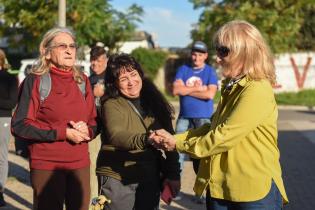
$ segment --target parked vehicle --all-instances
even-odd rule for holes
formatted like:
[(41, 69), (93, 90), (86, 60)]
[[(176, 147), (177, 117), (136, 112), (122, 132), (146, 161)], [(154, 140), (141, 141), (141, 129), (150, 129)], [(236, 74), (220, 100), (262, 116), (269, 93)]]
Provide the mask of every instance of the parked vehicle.
[[(21, 66), (19, 70), (18, 77), (19, 83), (21, 83), (23, 81), (27, 74), (29, 74), (32, 67), (36, 61), (36, 59), (24, 59), (22, 60), (21, 61)], [(88, 76), (90, 75), (90, 62), (88, 61), (83, 60), (79, 60), (78, 62), (77, 60), (77, 65), (81, 70), (82, 71)]]

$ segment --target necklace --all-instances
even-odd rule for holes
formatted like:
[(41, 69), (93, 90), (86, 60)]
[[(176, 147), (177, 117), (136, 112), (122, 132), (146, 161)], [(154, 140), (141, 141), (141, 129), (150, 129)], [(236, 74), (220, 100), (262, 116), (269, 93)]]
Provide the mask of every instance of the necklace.
[(242, 78), (246, 75), (243, 75), (240, 77), (232, 79), (225, 85), (224, 90), (230, 91), (232, 89), (233, 85), (237, 83), (242, 79), (244, 79)]

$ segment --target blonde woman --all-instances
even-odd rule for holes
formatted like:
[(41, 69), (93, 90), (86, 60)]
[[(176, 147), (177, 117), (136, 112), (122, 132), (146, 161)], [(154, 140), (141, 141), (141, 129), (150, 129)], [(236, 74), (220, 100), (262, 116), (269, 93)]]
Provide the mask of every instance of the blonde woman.
[(195, 192), (200, 195), (205, 191), (207, 192), (207, 210), (257, 210), (282, 209), (282, 203), (288, 202), (281, 174), (281, 169), (279, 159), (280, 155), (277, 145), (277, 121), (278, 111), (272, 87), (275, 82), (275, 68), (273, 62), (273, 57), (261, 34), (256, 27), (245, 21), (230, 21), (220, 28), (215, 37), (217, 56), (216, 60), (222, 67), (225, 79), (222, 83), (221, 98), (216, 111), (212, 117), (211, 126), (209, 124), (197, 129), (173, 136), (161, 129), (150, 136), (155, 142), (156, 146), (168, 150), (175, 150), (187, 153), (191, 156), (201, 159), (200, 165), (194, 188)]
[[(75, 36), (68, 28), (53, 28), (45, 34), (40, 44), (40, 55), (37, 63), (32, 70), (31, 74), (26, 77), (21, 86), (20, 94), (16, 111), (12, 120), (12, 133), (16, 136), (23, 138), (29, 142), (31, 179), (34, 195), (34, 209), (43, 210), (62, 210), (64, 202), (67, 210), (84, 210), (88, 209), (90, 196), (90, 179), (88, 146), (87, 142), (94, 138), (96, 129), (96, 111), (94, 103), (94, 98), (88, 78), (75, 68), (76, 52)], [(41, 92), (44, 82), (42, 78), (49, 73), (50, 83), (50, 88), (48, 96), (43, 99)], [(82, 93), (78, 84), (86, 84)]]

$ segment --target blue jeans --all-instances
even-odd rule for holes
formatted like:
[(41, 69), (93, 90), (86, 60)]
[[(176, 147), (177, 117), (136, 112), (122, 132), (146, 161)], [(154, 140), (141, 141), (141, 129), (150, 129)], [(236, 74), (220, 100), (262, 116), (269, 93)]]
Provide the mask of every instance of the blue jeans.
[(282, 210), (282, 197), (274, 181), (272, 181), (271, 188), (268, 194), (263, 198), (259, 200), (250, 202), (236, 202), (220, 199), (211, 198), (210, 196), (210, 192), (208, 191), (207, 190), (206, 201), (207, 210)]
[[(208, 118), (185, 118), (179, 117), (177, 121), (176, 128), (176, 133), (182, 133), (192, 128), (196, 128), (200, 127), (206, 123), (210, 123), (210, 119)], [(179, 156), (180, 168), (182, 172), (183, 169), (184, 161), (186, 157), (186, 154), (182, 153), (180, 153)], [(193, 167), (196, 174), (197, 174), (198, 170), (199, 163), (199, 159), (192, 159), (193, 163)]]

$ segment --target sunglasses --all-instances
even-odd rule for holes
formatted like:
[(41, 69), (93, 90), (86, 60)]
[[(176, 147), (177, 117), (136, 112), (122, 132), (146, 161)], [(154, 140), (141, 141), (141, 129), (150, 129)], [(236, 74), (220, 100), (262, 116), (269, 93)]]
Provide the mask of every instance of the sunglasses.
[(230, 52), (230, 49), (228, 47), (224, 46), (216, 46), (216, 50), (218, 57), (223, 58), (227, 57)]

